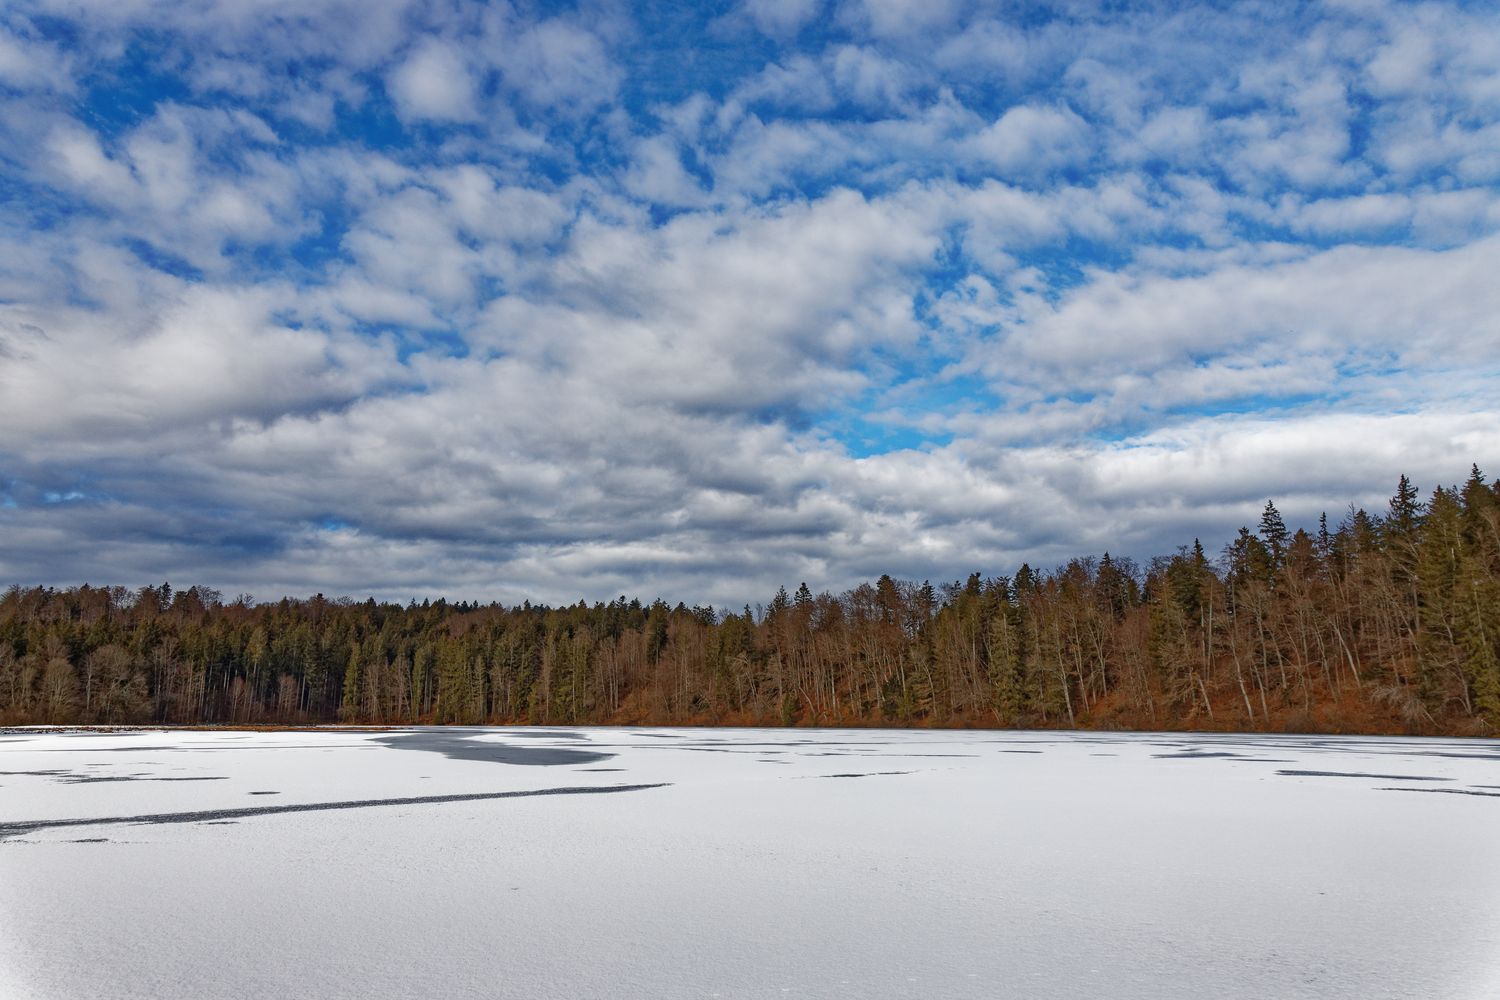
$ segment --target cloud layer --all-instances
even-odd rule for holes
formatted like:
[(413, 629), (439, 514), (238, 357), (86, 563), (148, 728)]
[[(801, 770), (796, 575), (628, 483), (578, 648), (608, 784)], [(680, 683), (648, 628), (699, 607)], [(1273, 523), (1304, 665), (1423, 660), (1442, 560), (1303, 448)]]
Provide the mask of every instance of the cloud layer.
[(1216, 545), (1274, 495), (1293, 524), (1382, 499), (1401, 470), (1428, 486), (1464, 477), (1470, 460), (1500, 466), (1500, 18), (1487, 5), (1350, 3), (1137, 8), (751, 0), (712, 12), (389, 2), (171, 4), (129, 0), (86, 11), (50, 0), (21, 0), (0, 16), (0, 579), (29, 583), (199, 581), (235, 591), (567, 601), (628, 593), (739, 606), (800, 580), (834, 590), (881, 572), (941, 580), (1105, 550), (1146, 558), (1198, 535)]

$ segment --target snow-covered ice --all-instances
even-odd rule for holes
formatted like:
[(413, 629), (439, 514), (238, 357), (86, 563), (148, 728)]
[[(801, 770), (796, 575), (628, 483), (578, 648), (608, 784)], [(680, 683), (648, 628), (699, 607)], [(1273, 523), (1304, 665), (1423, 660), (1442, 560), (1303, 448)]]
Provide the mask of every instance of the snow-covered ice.
[(1500, 996), (1500, 741), (1373, 738), (887, 730), (487, 729), (0, 732), (0, 996), (14, 1000), (90, 998), (590, 997), (1337, 998), (1480, 998)]

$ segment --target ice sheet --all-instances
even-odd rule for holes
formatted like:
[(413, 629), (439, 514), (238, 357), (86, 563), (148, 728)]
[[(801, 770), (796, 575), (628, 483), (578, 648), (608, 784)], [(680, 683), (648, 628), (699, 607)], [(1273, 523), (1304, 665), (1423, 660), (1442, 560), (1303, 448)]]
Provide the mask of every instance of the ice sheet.
[(29, 998), (460, 997), (1212, 997), (1485, 998), (1500, 992), (1500, 742), (1320, 737), (909, 731), (585, 729), (332, 729), (310, 732), (0, 733), (0, 997)]

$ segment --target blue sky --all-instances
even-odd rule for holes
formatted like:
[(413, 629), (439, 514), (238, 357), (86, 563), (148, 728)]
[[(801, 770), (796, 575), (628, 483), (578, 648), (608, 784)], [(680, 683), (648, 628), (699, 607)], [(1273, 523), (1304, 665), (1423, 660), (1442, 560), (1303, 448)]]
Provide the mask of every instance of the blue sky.
[(835, 590), (883, 572), (942, 581), (1109, 550), (1143, 559), (1198, 536), (1215, 548), (1274, 496), (1293, 524), (1385, 498), (1403, 470), (1427, 488), (1500, 463), (1500, 16), (1492, 4), (962, 4), (936, 0), (752, 0), (714, 5), (313, 3), (18, 0), (0, 10), (0, 580), (27, 583), (202, 582), (230, 592), (599, 600), (623, 593), (740, 605), (802, 580)]

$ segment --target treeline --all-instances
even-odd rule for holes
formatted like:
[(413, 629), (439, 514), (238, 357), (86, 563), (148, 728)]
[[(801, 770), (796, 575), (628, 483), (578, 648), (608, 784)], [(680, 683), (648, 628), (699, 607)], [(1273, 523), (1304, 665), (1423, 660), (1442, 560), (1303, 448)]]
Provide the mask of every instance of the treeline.
[(1080, 558), (1046, 573), (1024, 565), (1012, 577), (970, 578), (937, 587), (883, 577), (839, 595), (780, 591), (764, 609), (737, 612), (627, 600), (559, 607), (331, 600), (232, 601), (203, 587), (11, 588), (0, 601), (0, 722), (9, 723), (646, 723), (1095, 727), (1491, 733), (1500, 721), (1500, 484), (1488, 485), (1476, 466), (1465, 485), (1436, 489), (1424, 503), (1404, 476), (1385, 511), (1351, 510), (1335, 528), (1289, 532), (1273, 503), (1212, 560), (1197, 542), (1143, 567), (1128, 559)]

